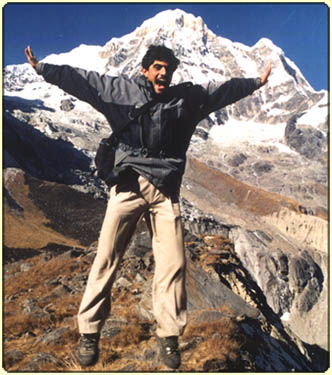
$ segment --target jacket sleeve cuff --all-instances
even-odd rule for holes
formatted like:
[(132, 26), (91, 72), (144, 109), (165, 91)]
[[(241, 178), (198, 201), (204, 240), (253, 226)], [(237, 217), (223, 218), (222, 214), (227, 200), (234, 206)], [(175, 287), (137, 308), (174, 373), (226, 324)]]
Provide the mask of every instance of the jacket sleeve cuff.
[(264, 85), (262, 82), (260, 77), (257, 77), (255, 80), (256, 85), (256, 89), (258, 89)]
[(35, 68), (35, 69), (37, 73), (37, 74), (42, 75), (43, 73), (44, 63), (38, 62)]

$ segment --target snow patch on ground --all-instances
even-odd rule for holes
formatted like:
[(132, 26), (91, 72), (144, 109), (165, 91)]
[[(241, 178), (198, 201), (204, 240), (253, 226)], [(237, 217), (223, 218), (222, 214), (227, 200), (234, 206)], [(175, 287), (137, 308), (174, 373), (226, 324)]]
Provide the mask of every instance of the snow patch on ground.
[(259, 144), (276, 146), (282, 152), (294, 152), (283, 143), (283, 139), (286, 125), (285, 123), (271, 125), (246, 121), (240, 121), (231, 119), (224, 125), (214, 125), (209, 132), (209, 136), (211, 140), (224, 146), (230, 146), (242, 143), (259, 145)]
[(300, 118), (298, 121), (299, 124), (304, 125), (309, 125), (315, 127), (327, 121), (328, 118), (329, 108), (327, 101), (327, 95), (325, 95), (319, 102), (302, 116)]

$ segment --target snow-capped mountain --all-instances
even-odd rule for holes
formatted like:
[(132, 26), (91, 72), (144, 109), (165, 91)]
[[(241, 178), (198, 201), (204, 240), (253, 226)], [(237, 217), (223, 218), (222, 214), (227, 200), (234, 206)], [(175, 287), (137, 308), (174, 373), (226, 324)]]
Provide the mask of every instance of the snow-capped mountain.
[[(273, 67), (268, 86), (241, 102), (241, 106), (237, 104), (229, 107), (227, 111), (233, 118), (245, 120), (249, 119), (266, 123), (278, 123), (287, 121), (292, 114), (309, 109), (327, 94), (323, 92), (315, 92), (294, 63), (284, 55), (283, 51), (269, 40), (264, 37), (251, 47), (246, 46), (240, 43), (235, 43), (211, 32), (201, 18), (186, 13), (178, 9), (174, 11), (165, 11), (146, 21), (139, 27), (131, 33), (120, 38), (113, 38), (103, 46), (92, 46), (82, 45), (67, 53), (53, 54), (47, 57), (42, 61), (57, 64), (67, 64), (112, 75), (124, 74), (131, 76), (139, 74), (141, 60), (149, 44), (163, 44), (173, 49), (182, 62), (174, 77), (174, 83), (185, 81), (192, 81), (199, 84), (210, 82), (221, 82), (233, 77), (257, 77), (264, 71), (269, 61), (273, 62)], [(23, 89), (26, 84), (41, 81), (27, 64), (5, 67), (4, 92), (10, 92)], [(218, 111), (213, 120), (219, 122)], [(35, 51), (38, 56), (38, 45)]]

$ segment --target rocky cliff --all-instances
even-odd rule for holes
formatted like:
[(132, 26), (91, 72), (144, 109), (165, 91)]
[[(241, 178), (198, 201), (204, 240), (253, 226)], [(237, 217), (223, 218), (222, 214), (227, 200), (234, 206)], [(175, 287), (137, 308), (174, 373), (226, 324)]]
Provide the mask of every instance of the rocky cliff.
[[(192, 80), (198, 83), (219, 82), (234, 76), (258, 76), (272, 58), (273, 72), (268, 84), (251, 96), (213, 114), (199, 124), (190, 146), (186, 171), (181, 190), (187, 259), (190, 323), (181, 344), (184, 371), (323, 371), (328, 368), (328, 172), (328, 117), (327, 92), (314, 92), (294, 63), (285, 56), (282, 50), (265, 38), (250, 48), (213, 34), (201, 19), (178, 10), (157, 15), (129, 34), (99, 47), (81, 46), (67, 54), (48, 56), (45, 61), (70, 64), (111, 74), (138, 75), (140, 61), (148, 44), (164, 42), (178, 53), (181, 63), (174, 81)], [(42, 81), (28, 65), (5, 67), (4, 75), (4, 367), (11, 371), (69, 371), (81, 370), (70, 353), (77, 338), (75, 316), (94, 254), (107, 196), (105, 186), (91, 175), (91, 164), (99, 140), (110, 132), (109, 126), (101, 115), (85, 104)], [(150, 239), (142, 222), (124, 259), (114, 290), (114, 308), (102, 334), (103, 359), (95, 371), (162, 371), (153, 334), (154, 324), (151, 308), (151, 283), (153, 267)]]

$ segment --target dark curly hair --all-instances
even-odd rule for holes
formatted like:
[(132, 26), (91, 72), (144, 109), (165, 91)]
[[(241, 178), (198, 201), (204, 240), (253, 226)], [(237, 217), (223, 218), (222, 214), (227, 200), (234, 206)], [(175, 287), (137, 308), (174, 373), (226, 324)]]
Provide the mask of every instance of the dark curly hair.
[(142, 60), (142, 66), (143, 68), (148, 70), (150, 65), (156, 60), (163, 61), (167, 62), (172, 70), (175, 71), (178, 66), (180, 62), (175, 56), (173, 51), (170, 49), (164, 46), (160, 45), (150, 45), (145, 55)]

